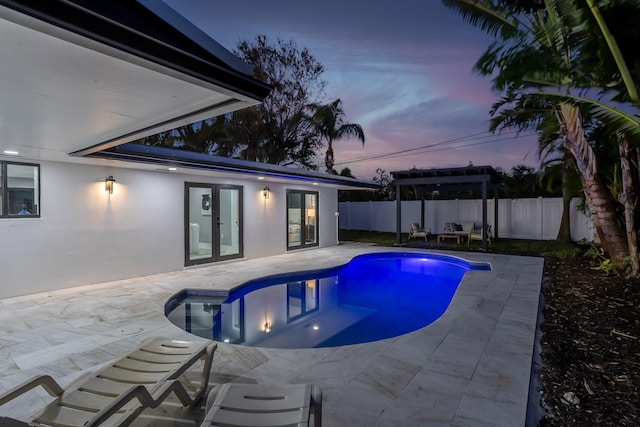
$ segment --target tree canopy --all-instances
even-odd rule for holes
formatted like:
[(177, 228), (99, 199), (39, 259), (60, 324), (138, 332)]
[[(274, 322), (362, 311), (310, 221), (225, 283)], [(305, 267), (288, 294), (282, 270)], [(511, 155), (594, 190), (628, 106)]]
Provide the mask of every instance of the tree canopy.
[[(602, 245), (616, 265), (621, 266), (630, 261), (633, 274), (639, 273), (637, 229), (640, 217), (638, 213), (638, 183), (640, 176), (636, 161), (640, 144), (640, 98), (638, 94), (638, 55), (636, 47), (640, 37), (635, 25), (622, 26), (616, 21), (636, 22), (640, 15), (640, 5), (637, 1), (615, 0), (548, 0), (536, 2), (512, 2), (504, 0), (442, 0), (445, 5), (457, 11), (468, 22), (495, 36), (495, 40), (478, 60), (475, 69), (483, 75), (492, 76), (495, 89), (507, 92), (502, 102), (491, 111), (498, 119), (493, 128), (512, 127), (520, 129), (538, 128), (542, 144), (549, 144), (550, 135), (557, 135), (556, 148), (579, 174), (587, 202)], [(618, 173), (609, 176), (604, 173), (608, 159), (601, 152), (617, 152)], [(558, 126), (548, 132), (554, 116)], [(610, 146), (612, 150), (598, 150), (598, 145)], [(612, 181), (621, 183), (617, 189), (608, 185)], [(538, 109), (527, 108), (536, 104)]]
[(311, 169), (316, 169), (315, 156), (321, 145), (320, 137), (313, 123), (309, 121), (307, 111), (309, 106), (322, 101), (325, 97), (326, 82), (322, 78), (324, 68), (306, 48), (299, 49), (293, 40), (285, 41), (279, 38), (272, 44), (266, 35), (258, 35), (254, 40), (240, 42), (235, 52), (238, 56), (253, 67), (254, 77), (270, 85), (274, 88), (260, 105), (233, 113), (229, 119), (230, 126), (235, 132), (239, 132), (244, 138), (236, 143), (239, 147), (239, 157), (248, 160), (285, 165), (295, 165)]
[(274, 88), (261, 104), (231, 113), (198, 122), (143, 139), (139, 143), (150, 145), (159, 145), (174, 148), (253, 161), (283, 165), (292, 165), (309, 169), (318, 169), (318, 156), (323, 144), (322, 135), (314, 122), (310, 119), (309, 108), (322, 102), (326, 96), (325, 90), (326, 84), (322, 77), (325, 67), (305, 48), (299, 48), (294, 40), (286, 41), (278, 38), (274, 43), (262, 34), (251, 41), (240, 41), (234, 53), (252, 66), (254, 77), (270, 85)]

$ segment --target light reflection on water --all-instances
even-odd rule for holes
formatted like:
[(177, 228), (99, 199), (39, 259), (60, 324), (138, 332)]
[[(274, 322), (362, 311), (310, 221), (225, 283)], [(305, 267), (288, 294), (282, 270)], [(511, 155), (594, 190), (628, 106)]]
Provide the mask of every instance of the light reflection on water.
[(459, 258), (440, 255), (395, 252), (367, 254), (356, 257), (344, 266), (312, 272), (301, 272), (253, 280), (233, 290), (228, 296), (207, 295), (206, 291), (184, 290), (172, 298), (166, 305), (167, 316), (171, 322), (193, 334), (214, 340), (252, 346), (276, 348), (304, 348), (329, 347), (374, 341), (401, 335), (424, 327), (438, 319), (447, 309), (464, 274), (470, 270), (490, 270), (490, 265), (485, 263), (470, 263)]

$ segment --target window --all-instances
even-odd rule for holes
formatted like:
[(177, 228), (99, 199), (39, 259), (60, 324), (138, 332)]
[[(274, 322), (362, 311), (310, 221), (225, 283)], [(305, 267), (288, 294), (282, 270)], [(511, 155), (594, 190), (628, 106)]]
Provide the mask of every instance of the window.
[(8, 162), (0, 162), (0, 217), (22, 218), (35, 217), (40, 217), (40, 169), (39, 165)]
[(318, 193), (293, 190), (288, 190), (287, 195), (287, 249), (293, 249), (318, 245)]

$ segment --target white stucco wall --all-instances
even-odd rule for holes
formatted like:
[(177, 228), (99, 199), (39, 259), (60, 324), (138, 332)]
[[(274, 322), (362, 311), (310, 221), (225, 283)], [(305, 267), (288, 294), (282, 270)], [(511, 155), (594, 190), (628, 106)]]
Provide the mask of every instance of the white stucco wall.
[[(337, 189), (330, 187), (260, 181), (254, 178), (234, 179), (189, 174), (49, 162), (38, 162), (41, 166), (41, 218), (0, 219), (0, 298), (172, 271), (183, 270), (184, 263), (184, 182), (193, 182), (242, 185), (244, 189), (244, 258), (262, 257), (286, 252), (286, 189), (303, 189), (319, 192), (320, 216), (320, 246), (336, 245)], [(104, 188), (105, 176), (113, 175), (116, 180), (114, 195), (108, 195)], [(269, 185), (272, 195), (265, 201), (261, 194), (265, 185)]]

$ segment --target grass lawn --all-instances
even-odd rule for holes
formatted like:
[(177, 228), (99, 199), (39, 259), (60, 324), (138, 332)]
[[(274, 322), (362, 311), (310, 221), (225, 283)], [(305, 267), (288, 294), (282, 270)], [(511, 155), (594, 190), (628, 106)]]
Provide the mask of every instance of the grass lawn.
[[(487, 252), (507, 254), (565, 258), (578, 256), (586, 249), (575, 243), (568, 243), (552, 240), (533, 240), (500, 238), (493, 240), (492, 245), (487, 248)], [(434, 235), (427, 243), (422, 239), (408, 239), (408, 233), (401, 233), (401, 241), (403, 246), (412, 247), (423, 247), (433, 249), (437, 248), (451, 250), (476, 251), (482, 251), (482, 242), (472, 240), (471, 244), (463, 243), (457, 244), (455, 240), (447, 239), (438, 244)], [(374, 232), (358, 230), (346, 230), (340, 229), (339, 234), (340, 241), (352, 241), (372, 243), (383, 246), (394, 246), (396, 241), (396, 233), (390, 232)]]

